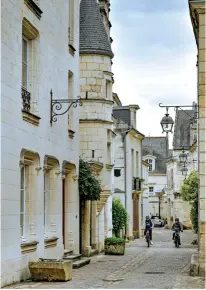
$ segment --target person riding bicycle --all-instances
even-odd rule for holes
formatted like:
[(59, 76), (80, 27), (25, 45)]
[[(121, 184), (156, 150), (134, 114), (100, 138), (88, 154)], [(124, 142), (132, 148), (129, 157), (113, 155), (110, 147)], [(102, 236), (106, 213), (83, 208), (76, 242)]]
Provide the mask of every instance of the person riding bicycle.
[[(180, 231), (183, 232), (183, 225), (180, 223), (179, 218), (175, 218), (175, 222), (172, 227), (172, 230), (177, 231), (178, 231), (179, 237), (179, 243), (181, 246), (180, 237)], [(172, 240), (174, 240), (175, 233), (174, 231)]]
[(146, 216), (145, 225), (144, 235), (146, 236), (146, 233), (148, 229), (149, 231), (150, 237), (151, 245), (153, 245), (152, 238), (152, 230), (153, 224), (149, 216)]

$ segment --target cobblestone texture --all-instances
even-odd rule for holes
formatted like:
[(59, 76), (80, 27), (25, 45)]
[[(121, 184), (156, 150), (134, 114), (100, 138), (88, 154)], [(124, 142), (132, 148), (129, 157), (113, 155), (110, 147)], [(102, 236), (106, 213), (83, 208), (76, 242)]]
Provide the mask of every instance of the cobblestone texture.
[(82, 268), (73, 271), (73, 277), (72, 281), (59, 283), (45, 282), (38, 283), (29, 281), (13, 285), (6, 288), (19, 289), (37, 288), (46, 289), (52, 288), (56, 289), (63, 288), (67, 289), (74, 288), (96, 289), (100, 288), (139, 289), (143, 288), (170, 289), (198, 289), (205, 288), (205, 279), (198, 277), (189, 277), (189, 266), (192, 253), (196, 252), (197, 248), (190, 243), (194, 238), (194, 234), (190, 231), (185, 231), (182, 235), (182, 245), (179, 249), (175, 248), (171, 238), (171, 231), (163, 229), (154, 229), (153, 239), (154, 245), (148, 249), (144, 240), (142, 239), (131, 242), (124, 256), (108, 256), (100, 255), (93, 257), (90, 264)]

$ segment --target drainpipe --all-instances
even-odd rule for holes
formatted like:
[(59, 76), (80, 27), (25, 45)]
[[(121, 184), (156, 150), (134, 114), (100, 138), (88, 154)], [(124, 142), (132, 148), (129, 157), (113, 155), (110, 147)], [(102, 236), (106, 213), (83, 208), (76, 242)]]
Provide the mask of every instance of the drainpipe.
[[(127, 150), (126, 141), (126, 137), (128, 133), (132, 128), (131, 125), (128, 130), (123, 132), (122, 131), (123, 136), (124, 146), (124, 169), (125, 179), (125, 183), (124, 187), (125, 189), (125, 208), (127, 211), (127, 198), (126, 191), (127, 177), (125, 176), (127, 176), (126, 172), (127, 174), (126, 168), (127, 168), (126, 164)], [(127, 233), (127, 227), (125, 230), (125, 236)]]

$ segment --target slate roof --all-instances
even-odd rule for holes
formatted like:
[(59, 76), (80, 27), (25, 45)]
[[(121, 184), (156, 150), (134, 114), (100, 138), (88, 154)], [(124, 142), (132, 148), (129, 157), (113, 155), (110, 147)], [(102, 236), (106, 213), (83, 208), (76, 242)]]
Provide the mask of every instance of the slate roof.
[(187, 110), (181, 111), (183, 110), (178, 110), (176, 113), (174, 130), (173, 141), (173, 149), (176, 150), (189, 149), (190, 145), (190, 126), (191, 120), (194, 116), (195, 112), (195, 110)]
[(90, 54), (92, 53), (106, 55), (110, 56), (111, 58), (114, 56), (111, 47), (107, 33), (103, 23), (99, 5), (96, 0), (81, 0), (80, 7), (80, 54)]
[[(151, 173), (166, 174), (166, 170), (167, 152), (167, 142), (166, 137), (145, 137), (142, 142), (142, 156), (149, 155), (155, 156), (156, 157), (155, 162), (155, 170)], [(171, 152), (172, 151), (168, 150), (168, 159), (170, 156)]]
[(120, 106), (118, 107), (114, 107), (113, 110), (113, 115), (120, 119), (126, 123), (130, 126), (131, 124), (131, 115), (129, 106), (123, 106), (125, 107)]

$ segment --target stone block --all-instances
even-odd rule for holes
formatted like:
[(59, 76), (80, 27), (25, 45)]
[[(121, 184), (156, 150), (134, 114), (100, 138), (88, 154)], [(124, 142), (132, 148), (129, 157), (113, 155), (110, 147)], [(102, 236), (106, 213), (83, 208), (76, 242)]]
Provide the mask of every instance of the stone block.
[(201, 49), (205, 49), (206, 47), (205, 38), (199, 38), (199, 51)]
[(105, 255), (124, 255), (125, 251), (125, 244), (119, 243), (121, 244), (105, 244), (105, 249), (104, 247), (105, 253)]
[(80, 70), (83, 71), (81, 70), (86, 70), (87, 68), (87, 67), (86, 63), (80, 63)]
[(97, 83), (96, 84), (96, 79), (94, 78), (87, 78), (86, 82), (87, 82), (88, 85), (96, 85)]
[(29, 262), (29, 269), (31, 274), (31, 278), (32, 280), (41, 281), (45, 280), (48, 281), (68, 281), (72, 279), (72, 262), (70, 261), (56, 260), (51, 260), (47, 260), (39, 261)]
[(87, 70), (92, 71), (96, 71), (100, 70), (100, 66), (103, 66), (101, 64), (95, 63), (87, 63)]
[(190, 275), (193, 276), (198, 276), (199, 272), (199, 266), (198, 259), (198, 255), (196, 252), (194, 255), (193, 253), (191, 257), (190, 270)]
[(88, 257), (92, 256), (91, 255), (91, 246), (85, 246), (83, 250), (83, 256)]
[[(200, 230), (199, 228), (200, 236), (202, 234), (206, 234), (206, 221), (200, 221)], [(205, 210), (205, 199), (201, 199), (200, 202), (200, 210)], [(203, 238), (201, 239), (204, 239), (205, 241), (206, 235), (205, 235), (201, 237)], [(201, 208), (201, 204), (203, 204), (204, 208)]]
[(206, 23), (206, 19), (205, 14), (199, 14), (199, 26), (205, 25)]
[(206, 62), (204, 61), (199, 61), (198, 65), (199, 69), (199, 73), (206, 72)]
[[(204, 72), (200, 72), (199, 75), (199, 84), (201, 85), (205, 85), (206, 83), (206, 75), (205, 70)], [(206, 70), (206, 68), (203, 69)]]
[(199, 38), (201, 38), (205, 39), (206, 31), (206, 26), (205, 25), (201, 25), (200, 27), (199, 25)]
[(204, 103), (202, 105), (206, 106), (205, 105), (205, 99), (206, 89), (205, 91), (206, 85), (199, 85), (199, 96), (204, 96)]

